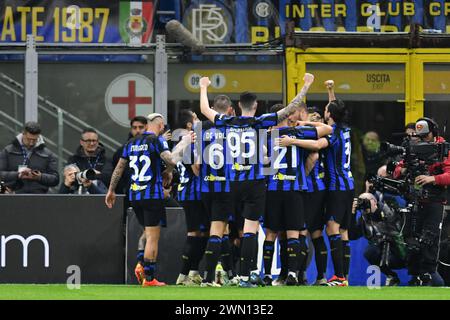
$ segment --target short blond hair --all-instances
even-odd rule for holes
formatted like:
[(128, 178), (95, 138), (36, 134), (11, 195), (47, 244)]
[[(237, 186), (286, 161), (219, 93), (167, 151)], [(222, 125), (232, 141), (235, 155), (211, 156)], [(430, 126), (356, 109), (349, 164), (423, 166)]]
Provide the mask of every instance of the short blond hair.
[(158, 113), (152, 113), (148, 115), (147, 118), (150, 122), (152, 122), (158, 118), (162, 118), (160, 119), (164, 121), (164, 119), (163, 115), (162, 115)]

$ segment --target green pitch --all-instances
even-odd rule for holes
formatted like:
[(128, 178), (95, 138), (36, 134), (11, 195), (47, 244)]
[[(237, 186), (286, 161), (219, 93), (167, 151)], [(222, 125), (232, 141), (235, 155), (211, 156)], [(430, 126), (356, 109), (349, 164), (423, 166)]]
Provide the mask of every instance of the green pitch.
[(27, 300), (139, 300), (143, 299), (154, 300), (264, 300), (313, 300), (317, 299), (340, 300), (406, 300), (410, 299), (429, 300), (450, 300), (450, 288), (412, 288), (404, 287), (373, 289), (369, 289), (365, 287), (271, 287), (247, 289), (233, 287), (215, 288), (185, 287), (170, 286), (159, 288), (143, 288), (139, 286), (113, 285), (82, 285), (80, 289), (69, 290), (65, 285), (12, 285), (0, 285), (0, 300), (22, 299)]

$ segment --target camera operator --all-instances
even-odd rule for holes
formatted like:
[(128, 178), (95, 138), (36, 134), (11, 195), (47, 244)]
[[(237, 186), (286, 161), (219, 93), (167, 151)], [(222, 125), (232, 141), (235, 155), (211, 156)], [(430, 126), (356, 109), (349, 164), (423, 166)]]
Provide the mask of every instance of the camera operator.
[(354, 201), (353, 208), (353, 215), (357, 210), (361, 214), (358, 220), (357, 225), (362, 234), (369, 242), (364, 252), (364, 256), (370, 264), (379, 266), (381, 271), (386, 275), (386, 286), (396, 286), (400, 284), (399, 276), (392, 269), (400, 269), (406, 267), (406, 246), (402, 237), (402, 230), (404, 225), (404, 221), (401, 215), (397, 214), (393, 208), (396, 206), (395, 201), (391, 206), (378, 200), (374, 194), (370, 193), (363, 193)]
[[(425, 174), (421, 174), (414, 178), (415, 187), (430, 193), (431, 197), (418, 197), (417, 202), (417, 210), (413, 210), (411, 226), (408, 231), (409, 254), (408, 255), (408, 271), (412, 278), (408, 284), (415, 286), (424, 286), (431, 285), (431, 274), (437, 271), (438, 258), (440, 242), (441, 226), (444, 213), (443, 206), (445, 199), (446, 186), (450, 184), (450, 159), (447, 153), (442, 162), (436, 162), (425, 166), (428, 172)], [(433, 119), (427, 118), (420, 118), (416, 123), (416, 136), (420, 139), (419, 143), (428, 143), (432, 145), (444, 144), (445, 140), (438, 135), (438, 125)], [(394, 174), (394, 178), (398, 178), (403, 175), (408, 174), (406, 161), (402, 161), (395, 169)], [(414, 177), (415, 173), (409, 172)], [(418, 162), (422, 164), (423, 160)]]
[(73, 164), (68, 164), (64, 169), (64, 182), (61, 186), (59, 192), (61, 194), (106, 194), (107, 191), (106, 187), (101, 180), (96, 179), (95, 173), (91, 168), (91, 171), (87, 170), (81, 173), (77, 165)]

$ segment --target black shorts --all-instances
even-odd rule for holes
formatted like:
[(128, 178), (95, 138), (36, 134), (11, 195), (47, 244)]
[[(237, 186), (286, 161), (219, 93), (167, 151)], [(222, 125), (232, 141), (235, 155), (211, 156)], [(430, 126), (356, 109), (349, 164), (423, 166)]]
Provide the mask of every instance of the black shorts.
[(203, 202), (199, 200), (195, 201), (184, 201), (180, 202), (184, 210), (187, 229), (187, 232), (193, 232), (197, 231), (208, 232), (209, 230), (209, 219), (204, 206)]
[(253, 180), (251, 181), (235, 181), (231, 182), (231, 191), (233, 198), (235, 221), (238, 226), (243, 225), (244, 218), (254, 221), (260, 220), (265, 214), (266, 194), (266, 184), (265, 180)]
[(334, 221), (340, 224), (340, 229), (347, 229), (350, 227), (352, 211), (352, 207), (354, 195), (354, 190), (349, 190), (347, 191), (328, 191), (326, 198), (326, 221)]
[(305, 216), (307, 229), (311, 233), (318, 230), (323, 230), (324, 225), (326, 224), (325, 213), (325, 204), (327, 192), (325, 191), (313, 191), (315, 192), (306, 193), (305, 198)]
[(227, 222), (229, 218), (233, 213), (233, 209), (232, 202), (231, 193), (222, 192), (220, 193), (211, 192), (209, 193), (202, 193), (201, 196), (209, 221), (220, 221)]
[(291, 230), (301, 230), (305, 229), (304, 208), (304, 195), (298, 191), (268, 191), (266, 194), (266, 213), (264, 219), (264, 227), (276, 232)]
[(142, 227), (154, 227), (160, 225), (161, 221), (165, 221), (165, 211), (164, 200), (159, 200), (150, 199), (146, 200), (132, 201), (131, 204), (139, 222)]

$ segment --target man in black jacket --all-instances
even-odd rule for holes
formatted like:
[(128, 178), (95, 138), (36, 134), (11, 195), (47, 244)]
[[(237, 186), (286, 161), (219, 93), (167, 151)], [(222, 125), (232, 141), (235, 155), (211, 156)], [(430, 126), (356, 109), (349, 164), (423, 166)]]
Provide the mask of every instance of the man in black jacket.
[(40, 125), (36, 122), (27, 122), (22, 133), (18, 135), (15, 139), (0, 152), (0, 179), (17, 194), (42, 194), (48, 192), (49, 187), (53, 187), (59, 185), (59, 175), (57, 169), (57, 162), (55, 157), (50, 150), (46, 147), (42, 136), (40, 135), (41, 131)]
[(89, 169), (94, 169), (100, 176), (100, 180), (108, 187), (112, 172), (112, 168), (111, 161), (106, 156), (106, 151), (102, 144), (99, 141), (97, 132), (91, 128), (87, 128), (82, 131), (80, 142), (80, 147), (78, 147), (74, 155), (68, 158), (67, 164), (76, 164), (81, 171)]

